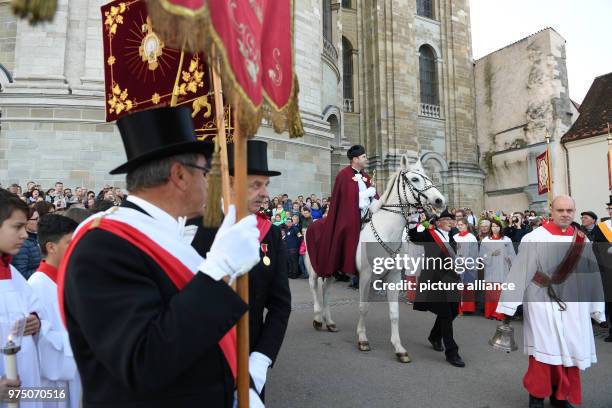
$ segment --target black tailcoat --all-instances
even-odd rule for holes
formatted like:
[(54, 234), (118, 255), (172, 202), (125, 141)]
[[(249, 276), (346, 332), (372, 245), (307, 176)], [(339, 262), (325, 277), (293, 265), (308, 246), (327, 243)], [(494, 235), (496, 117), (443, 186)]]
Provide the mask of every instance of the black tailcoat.
[[(273, 225), (260, 243), (267, 245), (267, 255), (270, 259), (270, 265), (266, 266), (261, 260), (249, 273), (249, 317), (250, 349), (264, 354), (274, 362), (281, 347), (286, 331), (291, 310), (291, 295), (289, 285), (287, 267), (287, 250), (281, 236), (281, 232), (279, 227)], [(188, 224), (199, 226), (191, 245), (203, 256), (209, 251), (215, 236), (217, 229), (206, 228), (202, 227), (202, 219), (189, 220)], [(262, 251), (261, 256), (265, 256)]]
[[(87, 233), (76, 246), (68, 262), (64, 289), (66, 322), (72, 347), (83, 385), (83, 407), (103, 408), (231, 407), (233, 399), (234, 381), (218, 342), (246, 311), (248, 307), (227, 284), (199, 273), (180, 291), (152, 258), (125, 240), (107, 231), (94, 230)], [(127, 201), (126, 206), (144, 211)]]
[[(456, 283), (461, 282), (460, 277), (451, 269), (447, 269), (443, 268), (445, 260), (449, 258), (436, 243), (429, 230), (419, 232), (416, 227), (408, 230), (410, 241), (419, 245), (424, 245), (425, 259), (439, 259), (443, 262), (438, 261), (434, 262), (430, 260), (431, 265), (423, 265), (418, 281), (420, 286), (420, 282), (443, 282)], [(458, 307), (460, 300), (460, 292), (455, 290), (453, 291), (434, 291), (430, 290), (420, 291), (417, 287), (417, 292), (414, 304), (414, 310), (429, 311), (444, 318), (454, 318), (458, 313)], [(453, 249), (457, 247), (452, 235), (449, 235), (450, 244)]]

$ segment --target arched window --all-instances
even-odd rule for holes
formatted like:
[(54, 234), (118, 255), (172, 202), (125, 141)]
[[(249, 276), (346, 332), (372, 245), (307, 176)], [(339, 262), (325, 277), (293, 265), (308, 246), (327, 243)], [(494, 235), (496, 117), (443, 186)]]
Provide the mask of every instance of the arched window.
[(432, 19), (434, 18), (433, 7), (434, 0), (417, 0), (417, 14), (420, 16), (426, 17)]
[(336, 146), (340, 146), (340, 127), (338, 119), (336, 115), (332, 113), (327, 120), (330, 126), (330, 130), (331, 132), (334, 136), (334, 145)]
[(343, 99), (354, 99), (353, 86), (353, 48), (350, 42), (344, 37), (342, 37), (342, 48), (343, 70)]
[(331, 4), (331, 0), (323, 0), (322, 5), (323, 3), (323, 38), (331, 42), (332, 40), (332, 21)]
[(439, 105), (438, 90), (438, 85), (436, 67), (436, 60), (434, 52), (430, 46), (424, 45), (419, 48), (419, 64), (420, 86), (420, 97), (421, 103), (431, 105)]

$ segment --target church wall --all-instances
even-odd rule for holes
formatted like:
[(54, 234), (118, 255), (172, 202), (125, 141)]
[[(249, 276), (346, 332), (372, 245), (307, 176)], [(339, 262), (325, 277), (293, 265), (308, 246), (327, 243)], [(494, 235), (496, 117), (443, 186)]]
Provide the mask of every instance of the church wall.
[(16, 40), (17, 24), (16, 18), (12, 14), (10, 0), (0, 0), (0, 63), (11, 73), (14, 69), (14, 57)]
[[(124, 187), (124, 176), (109, 176), (108, 171), (125, 161), (125, 154), (116, 126), (104, 123), (103, 57), (102, 48), (102, 25), (99, 7), (107, 0), (59, 0), (58, 12), (53, 23), (32, 28), (24, 21), (15, 24), (7, 2), (0, 0), (0, 35), (5, 35), (9, 40), (0, 44), (0, 63), (9, 68), (16, 80), (0, 93), (0, 111), (2, 119), (0, 131), (0, 180), (4, 185), (15, 182), (23, 185), (32, 178), (46, 187), (61, 179), (69, 188), (81, 185), (97, 190), (107, 183)], [(319, 195), (330, 192), (330, 147), (333, 137), (328, 123), (323, 121), (322, 89), (326, 89), (322, 69), (321, 0), (302, 0), (296, 3), (295, 30), (296, 69), (300, 82), (300, 105), (306, 137), (290, 141), (287, 134), (277, 135), (264, 125), (257, 135), (270, 143), (270, 166), (283, 172), (282, 180), (272, 180), (271, 194), (286, 192), (292, 195), (311, 193)], [(10, 36), (17, 37), (14, 54), (10, 44)], [(334, 81), (339, 87), (336, 75)], [(37, 56), (34, 64), (32, 56)]]
[(578, 219), (580, 212), (587, 211), (594, 211), (599, 217), (606, 216), (605, 205), (608, 201), (608, 175), (606, 155), (608, 147), (606, 139), (607, 135), (601, 135), (595, 137), (566, 143), (569, 159), (569, 171), (571, 195), (576, 200), (576, 219)]
[(544, 140), (547, 130), (551, 136), (551, 150), (554, 181), (553, 190), (555, 194), (566, 193), (567, 189), (565, 155), (559, 143), (560, 138), (577, 118), (577, 114), (569, 98), (567, 72), (565, 62), (565, 40), (552, 29), (545, 29), (478, 60), (475, 64), (475, 83), (478, 144), (482, 166), (487, 174), (485, 185), (485, 205), (491, 207), (490, 197), (515, 189), (522, 191), (532, 208), (545, 210), (546, 195), (538, 196), (534, 157), (545, 150)]

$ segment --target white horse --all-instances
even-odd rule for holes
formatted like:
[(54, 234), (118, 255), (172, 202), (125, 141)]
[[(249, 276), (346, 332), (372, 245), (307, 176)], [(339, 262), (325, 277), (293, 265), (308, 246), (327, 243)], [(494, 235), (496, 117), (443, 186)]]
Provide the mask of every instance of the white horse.
[[(362, 244), (377, 243), (384, 249), (384, 256), (394, 257), (399, 251), (397, 243), (401, 243), (408, 218), (417, 208), (430, 207), (443, 208), (446, 200), (426, 175), (420, 160), (409, 168), (407, 156), (403, 155), (401, 159), (400, 168), (392, 175), (380, 200), (373, 206), (371, 219), (361, 230), (356, 255), (356, 265), (359, 273), (360, 317), (357, 329), (359, 351), (370, 351), (370, 346), (366, 335), (365, 320), (369, 306), (369, 296), (372, 277), (372, 266), (362, 264)], [(309, 275), (309, 282), (314, 302), (314, 316), (313, 325), (316, 330), (321, 330), (324, 320), (328, 331), (333, 332), (338, 331), (330, 312), (328, 292), (331, 280), (318, 277), (314, 271), (307, 250), (304, 259)], [(399, 340), (399, 324), (398, 290), (387, 290), (391, 328), (391, 342), (394, 347), (396, 356), (400, 362), (409, 363), (411, 359)], [(384, 275), (385, 282), (401, 282), (401, 271), (394, 269)], [(319, 301), (318, 284), (321, 283), (322, 305)], [(393, 244), (397, 248), (390, 248)]]

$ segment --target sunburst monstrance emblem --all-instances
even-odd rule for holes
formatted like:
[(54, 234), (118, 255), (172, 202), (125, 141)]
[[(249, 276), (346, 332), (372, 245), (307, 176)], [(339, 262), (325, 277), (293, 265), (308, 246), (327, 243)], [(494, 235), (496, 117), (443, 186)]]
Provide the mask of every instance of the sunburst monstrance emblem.
[(151, 19), (148, 15), (145, 22), (141, 28), (142, 32), (147, 34), (142, 39), (139, 49), (139, 54), (143, 62), (148, 62), (148, 69), (151, 71), (155, 71), (158, 66), (158, 58), (163, 55), (164, 44), (154, 31), (153, 31)]

